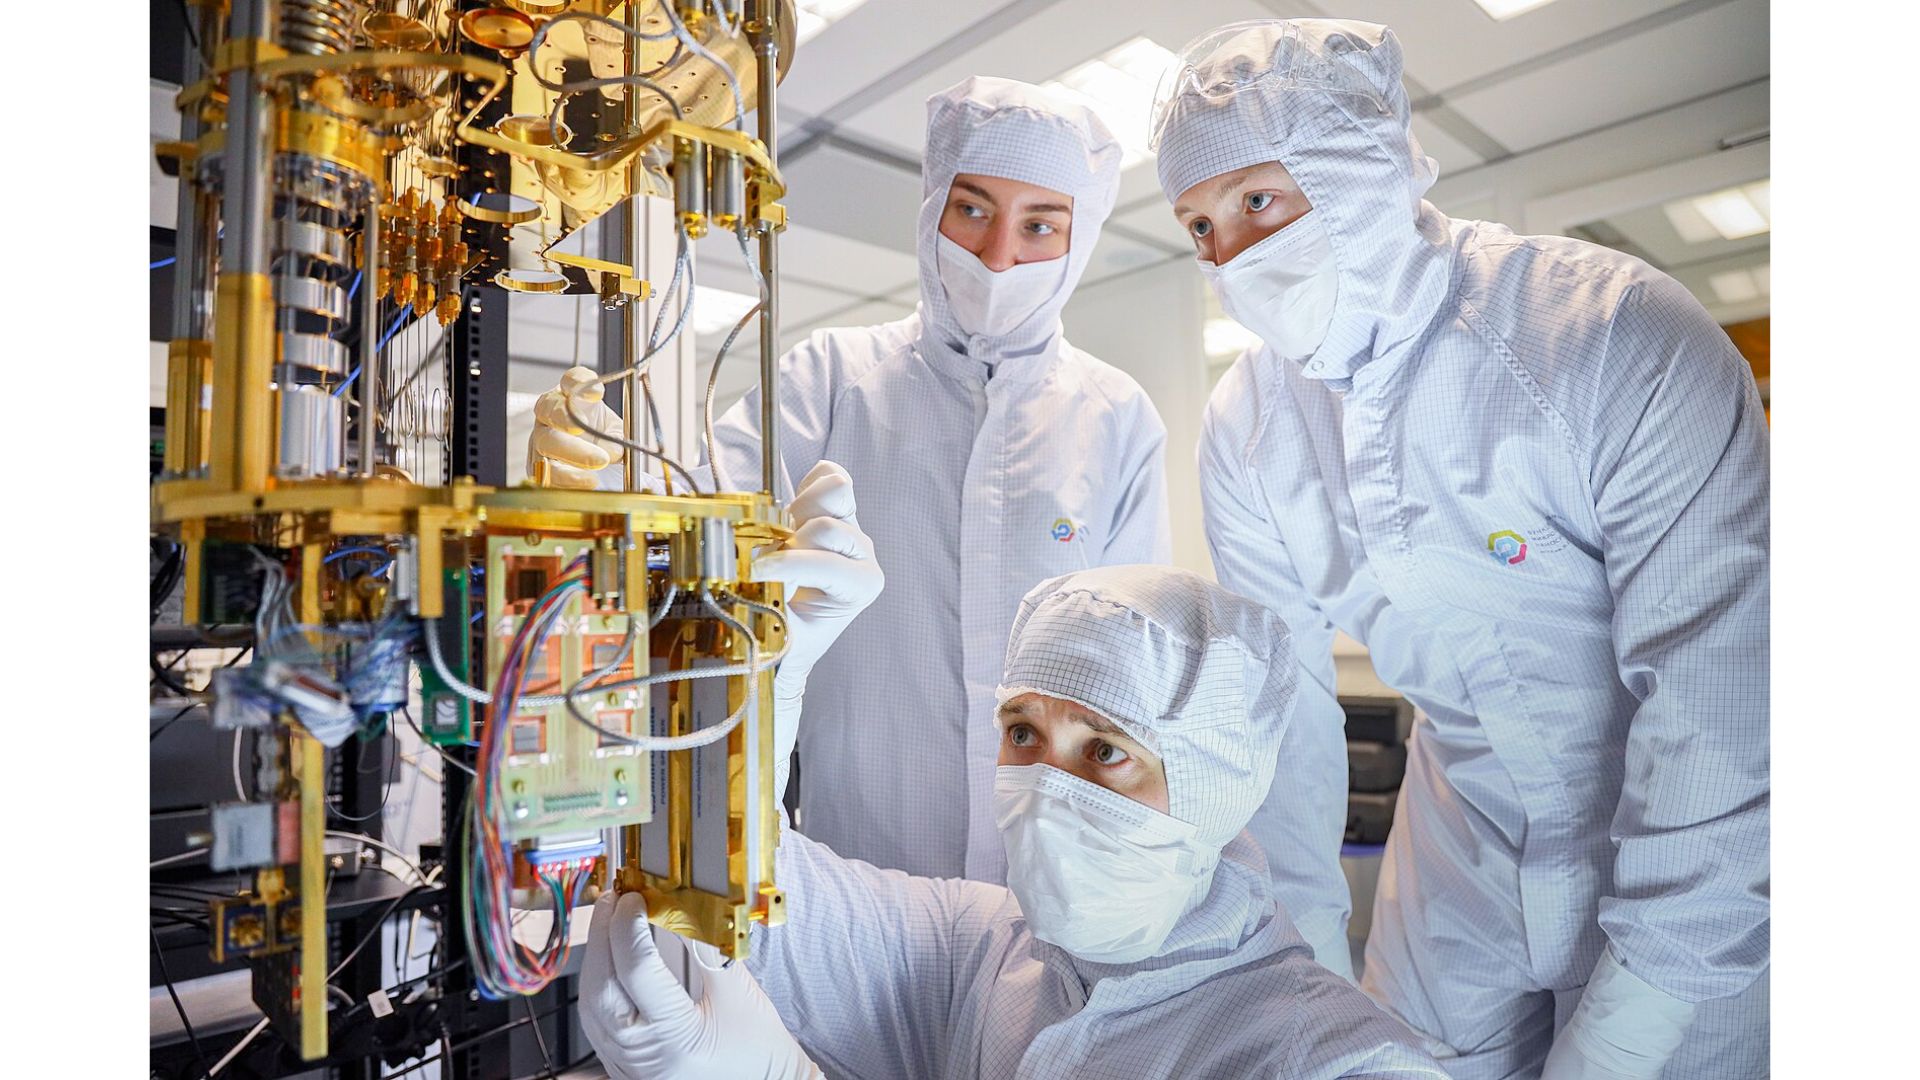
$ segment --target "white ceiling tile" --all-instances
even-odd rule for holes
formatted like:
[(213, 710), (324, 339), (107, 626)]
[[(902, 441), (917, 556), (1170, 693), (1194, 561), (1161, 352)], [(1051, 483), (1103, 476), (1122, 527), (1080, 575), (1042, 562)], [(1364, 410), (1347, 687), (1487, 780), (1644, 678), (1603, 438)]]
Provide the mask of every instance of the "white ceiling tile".
[(1438, 162), (1440, 177), (1480, 164), (1484, 159), (1424, 116), (1416, 114), (1412, 123), (1413, 130), (1425, 153)]
[(984, 5), (953, 3), (946, 0), (870, 0), (797, 50), (793, 64), (778, 90), (781, 111), (789, 107), (815, 116), (851, 97), (904, 63), (960, 33), (982, 17)]
[(1407, 73), (1430, 92), (1442, 93), (1463, 83), (1581, 41), (1694, 0), (1561, 0), (1504, 22), (1495, 22), (1472, 0), (1369, 0), (1348, 4), (1319, 0), (1300, 7), (1318, 7), (1322, 14), (1381, 23), (1393, 28), (1405, 52)]
[(1696, 263), (1674, 269), (1671, 275), (1690, 291), (1720, 323), (1724, 323), (1766, 315), (1771, 298), (1766, 296), (1731, 302), (1722, 299), (1713, 288), (1712, 280), (1715, 275), (1737, 272), (1752, 272), (1770, 264), (1770, 251), (1764, 247), (1724, 258)]
[(913, 219), (909, 217), (905, 224), (907, 238), (905, 250), (880, 246), (819, 228), (799, 225), (791, 226), (782, 235), (780, 253), (783, 280), (795, 280), (812, 285), (838, 288), (847, 293), (870, 297), (883, 295), (917, 280), (918, 260), (912, 252)]
[[(846, 127), (860, 136), (918, 155), (924, 142), (925, 99), (971, 75), (992, 75), (1042, 84), (1136, 36), (1144, 36), (1173, 51), (1213, 27), (1236, 20), (1274, 17), (1271, 9), (1253, 0), (1185, 0), (1181, 3), (1136, 3), (1119, 12), (1112, 0), (1059, 0), (1005, 31), (944, 62), (930, 65), (901, 90), (872, 103), (846, 121)], [(1129, 171), (1152, 174), (1150, 163)]]
[(1456, 111), (1516, 152), (1765, 76), (1769, 72), (1767, 0), (1732, 0), (1646, 34), (1629, 38), (1449, 101)]
[(1655, 263), (1664, 268), (1762, 251), (1770, 247), (1770, 234), (1765, 233), (1739, 240), (1725, 240), (1718, 237), (1700, 243), (1689, 243), (1682, 239), (1660, 206), (1652, 206), (1608, 218), (1605, 223), (1615, 229), (1650, 256)]
[(921, 201), (920, 177), (834, 146), (822, 146), (782, 167), (790, 189), (786, 200), (792, 222), (901, 252), (913, 250), (915, 221)]

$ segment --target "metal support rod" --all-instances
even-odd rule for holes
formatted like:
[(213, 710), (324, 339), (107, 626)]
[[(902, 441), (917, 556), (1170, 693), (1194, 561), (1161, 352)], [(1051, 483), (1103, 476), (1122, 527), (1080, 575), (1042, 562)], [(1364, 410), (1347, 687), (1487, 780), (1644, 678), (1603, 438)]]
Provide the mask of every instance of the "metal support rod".
[[(271, 213), (275, 147), (275, 109), (252, 68), (241, 66), (230, 73), (226, 140), (223, 150), (221, 267), (216, 289), (213, 403), (213, 437), (229, 441), (210, 455), (214, 485), (227, 490), (251, 492), (265, 491), (273, 470), (274, 411), (270, 388), (276, 351), (267, 236)], [(269, 0), (236, 0), (231, 20), (231, 39), (273, 41), (276, 6)]]
[[(177, 478), (198, 473), (202, 447), (199, 440), (203, 383), (207, 366), (200, 351), (212, 334), (207, 320), (212, 304), (206, 292), (211, 283), (202, 272), (212, 260), (201, 257), (210, 249), (215, 232), (204, 228), (210, 220), (217, 222), (217, 208), (210, 206), (196, 179), (196, 163), (183, 159), (179, 166), (175, 231), (175, 253), (164, 442), (166, 450), (165, 478)], [(182, 85), (191, 85), (205, 75), (203, 58), (192, 33), (182, 33)], [(203, 130), (198, 106), (180, 112), (180, 140), (189, 144), (197, 143)], [(184, 9), (184, 30), (191, 31), (197, 23), (199, 40), (210, 40), (212, 19), (201, 17), (207, 9)]]
[[(761, 223), (759, 239), (760, 268), (763, 280), (762, 310), (759, 317), (762, 490), (778, 500), (776, 479), (778, 464), (779, 384), (778, 357), (779, 293), (777, 231)], [(757, 0), (751, 20), (756, 29), (754, 42), (756, 57), (758, 100), (756, 112), (757, 132), (771, 163), (778, 165), (776, 88), (779, 77), (778, 62), (777, 22), (780, 5), (777, 0)]]
[[(620, 309), (621, 370), (630, 370), (639, 360), (637, 340), (646, 325), (644, 305), (630, 296)], [(634, 277), (642, 276), (639, 254), (640, 208), (637, 198), (630, 198), (621, 217), (621, 234), (624, 239), (624, 255), (615, 261), (634, 267)], [(638, 442), (644, 403), (641, 396), (639, 378), (631, 377), (624, 382), (622, 418), (623, 436), (630, 443)], [(629, 450), (622, 455), (623, 491), (635, 492), (642, 469), (637, 454)], [(624, 133), (632, 131), (638, 124), (637, 86), (624, 86), (623, 101)], [(630, 76), (638, 71), (639, 39), (630, 37), (625, 43), (624, 73)], [(631, 3), (626, 6), (625, 20), (629, 28), (637, 32), (641, 23), (641, 4)], [(640, 173), (635, 168), (630, 174), (637, 182)]]
[[(261, 91), (252, 68), (241, 66), (231, 72), (227, 138), (224, 146), (222, 270), (234, 274), (267, 274), (270, 256), (267, 244), (268, 221), (272, 210), (273, 115), (270, 98)], [(265, 0), (237, 0), (232, 17), (233, 39), (272, 39), (270, 3)]]
[(375, 284), (378, 275), (381, 239), (378, 194), (376, 190), (369, 194), (362, 235), (362, 261), (359, 298), (359, 429), (358, 434), (360, 475), (370, 477), (374, 475), (378, 454), (378, 425), (382, 387), (378, 358), (380, 293)]
[[(197, 273), (201, 265), (200, 228), (202, 209), (201, 189), (194, 181), (195, 162), (184, 160), (180, 163), (177, 193), (174, 278), (171, 335), (176, 340), (202, 337), (207, 329), (199, 323), (200, 290), (206, 286)], [(183, 33), (182, 48), (184, 54), (182, 85), (193, 85), (204, 74), (201, 54), (194, 44), (192, 35)], [(180, 111), (180, 140), (195, 145), (203, 132), (198, 105)], [(208, 39), (207, 20), (199, 19), (199, 13), (207, 9), (186, 7), (186, 27), (200, 26), (198, 33), (202, 40)], [(181, 419), (183, 433), (186, 418)], [(169, 416), (169, 427), (175, 420)]]

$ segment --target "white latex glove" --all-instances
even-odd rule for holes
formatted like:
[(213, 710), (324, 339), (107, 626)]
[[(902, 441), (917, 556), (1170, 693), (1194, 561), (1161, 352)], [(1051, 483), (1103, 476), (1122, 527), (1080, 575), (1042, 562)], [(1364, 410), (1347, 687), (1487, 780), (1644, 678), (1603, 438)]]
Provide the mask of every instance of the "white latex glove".
[(530, 480), (547, 487), (590, 490), (597, 487), (597, 472), (622, 458), (625, 449), (619, 444), (589, 435), (568, 416), (567, 405), (569, 400), (582, 419), (601, 431), (618, 432), (623, 420), (604, 402), (604, 388), (594, 383), (596, 372), (584, 366), (574, 366), (562, 374), (559, 386), (541, 395), (534, 406), (535, 425), (527, 445), (527, 474)]
[(643, 898), (637, 892), (616, 896), (609, 891), (595, 903), (582, 970), (578, 1009), (582, 1026), (601, 1063), (614, 1080), (675, 1080), (679, 1078), (741, 1078), (745, 1080), (801, 1080), (824, 1077), (786, 1030), (776, 1010), (742, 962), (720, 968), (716, 951), (691, 950), (703, 969), (704, 995), (693, 1001), (664, 964), (655, 945)]
[(1696, 1006), (1668, 995), (1628, 972), (1608, 950), (1604, 952), (1571, 1018), (1553, 1042), (1541, 1080), (1657, 1080), (1691, 1024)]
[(783, 800), (797, 733), (801, 703), (808, 674), (853, 618), (873, 602), (884, 588), (884, 574), (874, 557), (872, 541), (858, 526), (852, 480), (843, 466), (822, 460), (803, 479), (789, 508), (795, 532), (782, 547), (753, 561), (753, 578), (787, 585), (788, 649), (775, 675), (775, 798)]

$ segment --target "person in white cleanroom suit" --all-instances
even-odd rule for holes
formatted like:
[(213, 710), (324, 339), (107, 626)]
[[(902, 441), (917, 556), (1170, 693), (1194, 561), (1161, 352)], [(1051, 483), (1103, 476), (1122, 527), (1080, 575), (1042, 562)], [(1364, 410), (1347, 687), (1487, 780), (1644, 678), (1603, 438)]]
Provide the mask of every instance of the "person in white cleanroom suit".
[[(1006, 648), (995, 793), (997, 830), (1009, 856), (1009, 888), (974, 881), (917, 877), (848, 859), (790, 828), (781, 837), (774, 873), (788, 900), (785, 925), (755, 928), (750, 962), (721, 970), (704, 945), (693, 949), (705, 987), (691, 999), (661, 963), (637, 893), (597, 902), (581, 976), (581, 1022), (604, 1067), (619, 1080), (695, 1077), (1281, 1077), (1445, 1077), (1415, 1037), (1343, 978), (1318, 965), (1273, 897), (1264, 858), (1243, 828), (1276, 776), (1276, 750), (1289, 717), (1296, 674), (1285, 627), (1273, 613), (1180, 569), (1134, 565), (1077, 572), (1043, 582), (1025, 597)], [(795, 503), (812, 516), (795, 541), (823, 549), (763, 559), (759, 573), (789, 582), (798, 642), (856, 611), (878, 586), (862, 583), (873, 560), (842, 473), (817, 472)]]
[[(1039, 580), (1086, 566), (1171, 560), (1164, 478), (1164, 424), (1136, 381), (1066, 342), (1059, 317), (1092, 253), (1117, 193), (1121, 147), (1092, 111), (1021, 82), (973, 77), (929, 99), (918, 236), (920, 303), (913, 316), (879, 326), (820, 330), (781, 359), (779, 450), (787, 475), (798, 477), (826, 457), (849, 467), (893, 586), (814, 672), (800, 742), (799, 817), (810, 835), (846, 855), (919, 874), (1002, 881), (1005, 867), (991, 807), (997, 737), (992, 718), (1002, 650), (1021, 595)], [(760, 485), (758, 389), (727, 412), (715, 425), (722, 481), (738, 489)]]
[[(1059, 316), (1087, 265), (1117, 194), (1121, 148), (1093, 112), (1018, 81), (974, 77), (929, 98), (918, 236), (920, 303), (913, 316), (881, 326), (818, 331), (782, 359), (780, 454), (796, 477), (824, 458), (849, 468), (891, 587), (813, 671), (800, 738), (800, 819), (809, 835), (848, 856), (918, 874), (1001, 882), (1006, 869), (993, 815), (994, 699), (1003, 648), (1021, 596), (1039, 580), (1085, 566), (1171, 560), (1164, 476), (1165, 425), (1136, 381), (1066, 342)], [(736, 478), (759, 476), (757, 389), (722, 417), (716, 433), (721, 461)], [(1021, 204), (1056, 206), (1067, 196), (1071, 213), (1021, 213)], [(964, 182), (1000, 197), (991, 205)]]
[(1422, 199), (1436, 172), (1412, 135), (1398, 42), (1385, 26), (1300, 19), (1230, 25), (1196, 40), (1163, 82), (1152, 120), (1160, 181), (1227, 312), (1260, 335), (1213, 392), (1199, 453), (1208, 536), (1222, 584), (1273, 603), (1292, 628), (1305, 675), (1295, 733), (1329, 776), (1341, 767), (1330, 645), (1336, 626), (1366, 644), (1379, 675), (1421, 707), (1374, 909), (1362, 986), (1421, 1033), (1456, 1076), (1755, 1077), (1766, 1072), (1769, 935), (1768, 434), (1750, 371), (1722, 331), (1681, 285), (1635, 258), (1567, 238), (1519, 236), (1491, 222), (1451, 220)]

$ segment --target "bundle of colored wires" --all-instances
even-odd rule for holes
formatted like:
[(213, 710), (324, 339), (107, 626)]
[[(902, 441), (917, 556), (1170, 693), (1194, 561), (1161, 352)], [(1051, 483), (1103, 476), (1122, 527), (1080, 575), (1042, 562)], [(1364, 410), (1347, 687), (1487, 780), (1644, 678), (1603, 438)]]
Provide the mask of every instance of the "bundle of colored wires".
[(507, 650), (495, 683), (492, 710), (480, 741), (476, 782), (471, 791), (464, 832), (469, 871), (464, 926), (481, 993), (496, 1001), (510, 994), (531, 995), (545, 987), (563, 969), (570, 951), (570, 915), (582, 900), (594, 861), (592, 857), (534, 867), (534, 876), (550, 896), (555, 917), (546, 943), (536, 950), (517, 942), (512, 935), (513, 850), (505, 832), (509, 808), (502, 792), (502, 775), (514, 717), (527, 683), (533, 658), (540, 654), (568, 601), (585, 588), (586, 555), (573, 560), (532, 607)]

